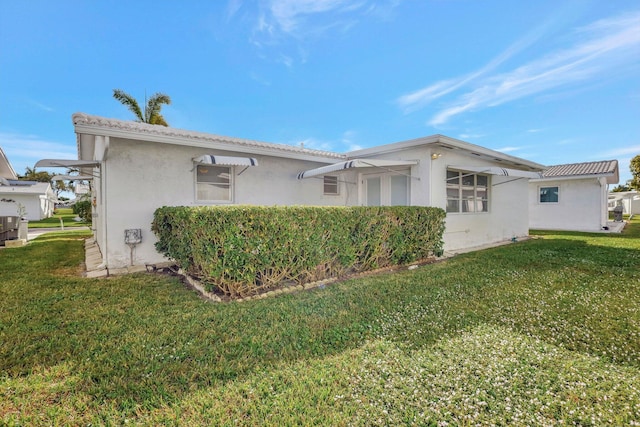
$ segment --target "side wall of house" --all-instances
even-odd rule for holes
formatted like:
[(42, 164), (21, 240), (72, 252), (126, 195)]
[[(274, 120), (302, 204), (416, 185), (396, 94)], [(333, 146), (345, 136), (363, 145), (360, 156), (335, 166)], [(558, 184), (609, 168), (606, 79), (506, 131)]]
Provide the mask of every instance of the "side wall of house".
[[(528, 235), (528, 211), (527, 207), (528, 179), (516, 177), (489, 175), (489, 207), (488, 212), (471, 213), (448, 213), (446, 219), (446, 228), (444, 236), (445, 250), (450, 251), (456, 251), (500, 242)], [(453, 165), (466, 166), (506, 166), (500, 163), (477, 158), (461, 150), (443, 153), (439, 159), (431, 161), (432, 168), (433, 190), (433, 205), (446, 209), (447, 200), (446, 187), (447, 169)]]
[[(246, 168), (239, 166), (232, 167), (233, 175), (233, 204), (268, 205), (345, 205), (348, 197), (348, 191), (342, 182), (338, 196), (327, 196), (323, 194), (323, 179), (296, 180), (298, 172), (327, 164), (266, 156), (259, 156), (158, 143), (111, 138), (108, 156), (102, 167), (101, 192), (97, 201), (108, 219), (100, 227), (104, 229), (104, 238), (99, 240), (109, 268), (122, 268), (131, 264), (138, 265), (161, 262), (165, 260), (155, 249), (156, 238), (150, 229), (154, 211), (160, 206), (206, 206), (196, 200), (195, 166), (192, 158), (205, 154), (257, 157), (258, 166)], [(132, 260), (130, 249), (125, 243), (124, 234), (126, 229), (142, 229), (142, 242), (134, 248)]]
[[(606, 194), (606, 183), (603, 189), (599, 178), (584, 178), (582, 179), (532, 181), (529, 185), (529, 204), (530, 228), (538, 229), (582, 231), (600, 231), (606, 223), (605, 213), (607, 204)], [(558, 187), (558, 202), (540, 202), (540, 187)]]
[[(528, 235), (528, 216), (527, 201), (528, 179), (489, 175), (489, 211), (476, 213), (448, 213), (446, 219), (446, 229), (444, 235), (445, 251), (455, 251), (490, 244)], [(471, 155), (466, 151), (459, 149), (445, 149), (436, 146), (424, 145), (382, 156), (376, 158), (411, 160), (419, 160), (418, 164), (410, 168), (411, 179), (410, 184), (410, 204), (416, 206), (430, 206), (439, 207), (446, 210), (447, 202), (446, 184), (447, 170), (453, 165), (476, 166), (505, 166), (502, 164), (488, 161)]]
[(36, 194), (14, 193), (8, 192), (2, 194), (1, 198), (9, 199), (14, 201), (14, 203), (8, 202), (0, 202), (0, 216), (18, 216), (18, 203), (24, 206), (26, 213), (26, 219), (33, 221), (37, 221), (51, 216), (44, 210), (48, 205), (46, 198), (42, 199), (40, 195)]

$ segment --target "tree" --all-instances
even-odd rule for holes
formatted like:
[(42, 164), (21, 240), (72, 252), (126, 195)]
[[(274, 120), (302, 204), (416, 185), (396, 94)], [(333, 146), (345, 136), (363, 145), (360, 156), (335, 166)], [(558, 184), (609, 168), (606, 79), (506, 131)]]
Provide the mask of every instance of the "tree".
[(48, 172), (44, 171), (38, 172), (34, 168), (26, 167), (24, 175), (18, 177), (19, 180), (23, 180), (41, 182), (51, 182), (53, 175)]
[(113, 92), (113, 97), (130, 110), (135, 116), (138, 122), (165, 126), (169, 126), (160, 112), (163, 104), (167, 105), (171, 104), (171, 100), (169, 96), (158, 92), (152, 95), (149, 99), (145, 99), (146, 103), (143, 111), (135, 98), (121, 90), (115, 88)]
[(51, 179), (55, 176), (49, 172), (43, 171), (37, 172), (35, 168), (25, 167), (25, 175), (17, 177), (19, 180), (23, 180), (41, 182), (51, 183), (52, 188), (57, 197), (61, 192), (68, 191), (73, 191), (75, 187), (72, 182), (67, 182), (59, 180), (54, 181)]
[(611, 192), (627, 192), (632, 190), (632, 189), (629, 184), (630, 184), (631, 180), (630, 180), (626, 182), (628, 183), (618, 185), (611, 190)]
[(630, 165), (630, 169), (633, 177), (630, 182), (630, 186), (636, 190), (640, 191), (640, 155), (637, 155), (631, 159)]

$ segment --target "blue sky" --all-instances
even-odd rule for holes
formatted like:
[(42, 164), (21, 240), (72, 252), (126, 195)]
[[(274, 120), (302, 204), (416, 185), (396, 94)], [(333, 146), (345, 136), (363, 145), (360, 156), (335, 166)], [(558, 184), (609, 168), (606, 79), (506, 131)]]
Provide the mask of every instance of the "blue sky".
[(131, 113), (111, 97), (116, 87), (141, 100), (158, 90), (171, 96), (173, 103), (162, 110), (171, 127), (341, 152), (436, 134), (446, 135), (547, 165), (614, 159), (620, 160), (621, 183), (630, 178), (629, 160), (640, 152), (640, 3), (636, 1), (604, 1), (348, 0), (260, 0), (196, 1), (140, 0), (128, 2), (82, 1), (0, 0), (0, 144), (19, 175), (41, 158), (78, 158), (71, 116), (76, 111), (118, 119), (133, 119)]

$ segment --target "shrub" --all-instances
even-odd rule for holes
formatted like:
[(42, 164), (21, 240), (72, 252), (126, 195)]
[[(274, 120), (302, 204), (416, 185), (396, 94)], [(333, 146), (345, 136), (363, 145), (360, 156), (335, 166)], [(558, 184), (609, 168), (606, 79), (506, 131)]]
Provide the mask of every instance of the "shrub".
[(78, 201), (73, 205), (73, 213), (77, 214), (81, 218), (82, 222), (91, 223), (92, 219), (92, 209), (90, 200), (84, 200)]
[(174, 260), (187, 272), (232, 297), (246, 296), (287, 283), (305, 283), (388, 266), (410, 263), (442, 252), (445, 213), (442, 209), (427, 207), (295, 207), (216, 206), (210, 207), (162, 207), (155, 211), (152, 229), (159, 239), (155, 246), (159, 252)]

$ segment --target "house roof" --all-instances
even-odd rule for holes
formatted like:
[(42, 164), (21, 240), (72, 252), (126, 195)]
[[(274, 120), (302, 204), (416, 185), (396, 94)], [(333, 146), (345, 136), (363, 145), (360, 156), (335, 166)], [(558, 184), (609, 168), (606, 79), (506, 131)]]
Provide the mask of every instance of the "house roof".
[(13, 168), (1, 147), (0, 148), (0, 177), (7, 179), (17, 179), (17, 176)]
[(0, 193), (5, 197), (9, 196), (12, 194), (33, 194), (46, 195), (53, 196), (52, 188), (50, 183), (41, 182), (25, 181), (16, 181), (15, 186), (13, 182), (11, 186), (0, 186)]
[[(78, 138), (79, 153), (83, 153), (83, 159), (88, 159), (93, 155), (92, 146), (94, 142), (91, 136), (100, 135), (181, 145), (238, 152), (321, 161), (331, 162), (346, 159), (346, 155), (328, 151), (310, 149), (292, 145), (271, 143), (180, 129), (131, 121), (112, 119), (80, 113), (74, 113), (72, 118)], [(85, 153), (92, 153), (89, 157)]]
[(513, 156), (484, 147), (453, 138), (438, 134), (435, 135), (368, 148), (347, 153), (348, 158), (375, 156), (384, 153), (390, 153), (420, 146), (431, 145), (433, 154), (440, 154), (457, 151), (464, 151), (476, 158), (480, 158), (490, 162), (528, 171), (542, 171), (546, 166), (525, 159)]
[(574, 178), (585, 178), (592, 177), (597, 178), (602, 177), (607, 178), (607, 183), (617, 183), (619, 180), (618, 160), (606, 160), (604, 161), (587, 162), (579, 163), (565, 164), (550, 166), (543, 171), (543, 179)]
[[(292, 158), (318, 162), (333, 163), (360, 158), (374, 157), (381, 154), (399, 151), (418, 146), (431, 145), (433, 149), (444, 152), (458, 150), (466, 151), (471, 155), (491, 162), (529, 171), (542, 171), (543, 165), (459, 140), (441, 135), (436, 135), (344, 153), (310, 149), (297, 146), (264, 142), (192, 131), (137, 122), (112, 119), (80, 113), (74, 113), (72, 118), (78, 138), (78, 150), (80, 158), (86, 160), (94, 160), (102, 155), (94, 152), (98, 135), (181, 145), (253, 154)], [(109, 150), (104, 145), (101, 150)]]

